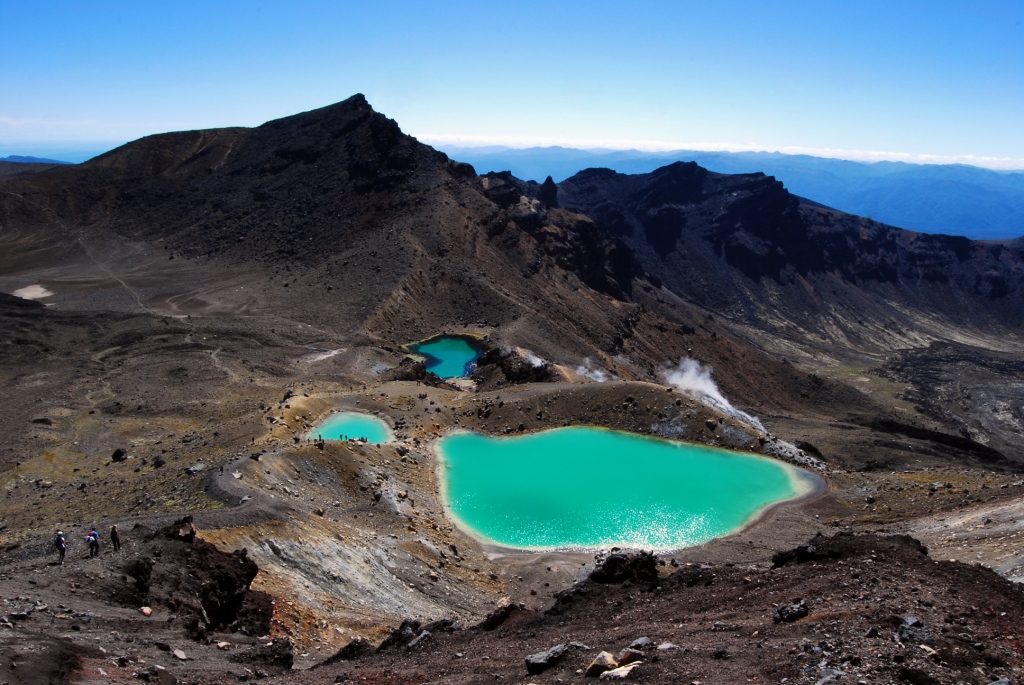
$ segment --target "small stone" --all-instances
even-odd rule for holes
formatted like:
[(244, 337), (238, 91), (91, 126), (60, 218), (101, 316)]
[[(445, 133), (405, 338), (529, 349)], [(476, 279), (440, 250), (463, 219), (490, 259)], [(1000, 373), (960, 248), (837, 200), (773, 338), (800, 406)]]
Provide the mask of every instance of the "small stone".
[(155, 642), (154, 644), (159, 650), (167, 652), (171, 651), (171, 647), (169, 644), (162, 642)]
[(679, 648), (679, 646), (673, 643), (669, 642), (665, 642), (658, 645), (656, 649), (659, 651), (667, 651), (674, 650)]
[(608, 651), (603, 651), (598, 654), (587, 668), (584, 674), (588, 677), (593, 677), (598, 676), (605, 672), (618, 667), (617, 660)]
[(127, 451), (123, 448), (118, 448), (112, 453), (111, 458), (113, 462), (121, 462), (127, 460)]
[(147, 606), (143, 606), (140, 610), (143, 615), (149, 617), (147, 616), (151, 616), (153, 612), (152, 608), (151, 608)]
[(632, 649), (639, 649), (637, 650), (647, 649), (653, 647), (653, 641), (648, 637), (644, 636), (633, 641), (629, 646)]
[(603, 673), (599, 676), (599, 679), (608, 680), (623, 680), (628, 678), (634, 669), (641, 665), (642, 662), (638, 662), (631, 663), (631, 664), (610, 670)]
[(774, 616), (774, 622), (779, 623), (781, 622), (786, 623), (793, 622), (807, 616), (809, 612), (809, 608), (805, 600), (801, 600), (793, 604), (780, 606), (776, 610)]
[(840, 679), (847, 674), (844, 672), (836, 669), (828, 668), (824, 668), (821, 672), (821, 676), (818, 681), (816, 681), (815, 685), (826, 685), (827, 683), (831, 683)]
[(936, 643), (935, 639), (925, 625), (925, 624), (915, 617), (911, 616), (906, 616), (897, 631), (897, 636), (904, 642), (919, 644), (924, 644), (930, 647), (934, 647)]
[(639, 661), (643, 658), (643, 654), (639, 650), (631, 648), (627, 648), (620, 651), (616, 658), (616, 660), (620, 666)]
[(565, 655), (568, 650), (567, 644), (559, 644), (545, 651), (529, 655), (525, 658), (525, 662), (528, 674), (533, 675), (539, 674), (559, 661)]
[(187, 656), (185, 654), (182, 650), (175, 650), (172, 652), (175, 657), (176, 658), (182, 661), (183, 661), (187, 660)]
[(870, 638), (874, 638), (878, 636), (879, 632), (876, 627), (872, 627), (866, 632), (865, 637)]
[(231, 643), (226, 641), (222, 641), (217, 643), (217, 648), (223, 650), (229, 650), (231, 647)]

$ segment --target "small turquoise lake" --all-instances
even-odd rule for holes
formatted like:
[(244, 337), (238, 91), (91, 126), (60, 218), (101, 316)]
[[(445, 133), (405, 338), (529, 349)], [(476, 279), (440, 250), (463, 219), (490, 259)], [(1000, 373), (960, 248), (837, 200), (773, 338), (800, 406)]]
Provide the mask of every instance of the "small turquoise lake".
[(374, 416), (357, 412), (339, 412), (333, 414), (309, 433), (309, 439), (340, 440), (363, 439), (370, 443), (377, 444), (389, 442), (394, 439), (393, 432), (387, 423)]
[(816, 488), (816, 475), (767, 457), (593, 427), (567, 427), (516, 437), (493, 437), (465, 431), (450, 434), (437, 442), (439, 480), (445, 512), (465, 530), (485, 543), (508, 548), (530, 550), (607, 548), (612, 546), (667, 550), (693, 546), (739, 531), (773, 505), (803, 496)]
[(473, 371), (476, 360), (486, 351), (485, 347), (474, 339), (468, 336), (439, 336), (425, 341), (409, 345), (408, 350), (424, 358), (427, 371), (445, 379), (469, 376)]

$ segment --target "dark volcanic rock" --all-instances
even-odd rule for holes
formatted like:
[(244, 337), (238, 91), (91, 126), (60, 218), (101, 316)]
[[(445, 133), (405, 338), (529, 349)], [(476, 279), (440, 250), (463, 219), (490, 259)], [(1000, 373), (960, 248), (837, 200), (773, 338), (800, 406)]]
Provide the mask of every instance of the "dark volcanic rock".
[(403, 621), (399, 627), (393, 630), (381, 643), (378, 647), (378, 651), (383, 651), (391, 647), (396, 646), (405, 645), (409, 643), (421, 633), (421, 622), (416, 620), (410, 620), (408, 619)]
[(563, 379), (551, 363), (524, 358), (516, 349), (502, 348), (494, 348), (484, 353), (477, 361), (472, 379), (479, 383), (481, 389), (488, 389), (509, 383), (555, 382)]
[(236, 663), (269, 667), (279, 671), (290, 670), (294, 662), (294, 649), (289, 639), (274, 637), (270, 643), (261, 643), (229, 656), (230, 660)]
[(494, 630), (507, 620), (513, 613), (522, 609), (520, 604), (509, 602), (501, 605), (485, 617), (478, 627), (486, 631)]
[(590, 579), (598, 583), (622, 583), (626, 581), (652, 581), (657, 580), (657, 559), (651, 552), (640, 552), (635, 554), (613, 553), (604, 558), (590, 575)]
[(552, 666), (564, 657), (568, 650), (567, 644), (558, 644), (545, 651), (529, 655), (525, 659), (526, 668), (529, 675), (534, 675), (541, 673)]
[(359, 637), (351, 641), (341, 648), (330, 657), (312, 668), (316, 668), (329, 665), (343, 661), (348, 661), (372, 654), (377, 650), (369, 640)]
[(937, 644), (934, 637), (922, 621), (915, 617), (908, 616), (904, 618), (896, 633), (900, 640), (906, 643), (917, 644), (924, 644), (933, 647)]
[(559, 207), (558, 200), (558, 188), (549, 174), (538, 190), (538, 200), (548, 207), (555, 208)]
[(776, 610), (773, 617), (774, 622), (779, 623), (791, 623), (807, 616), (809, 612), (808, 604), (805, 600), (801, 600), (792, 604), (780, 606)]
[(140, 537), (148, 555), (131, 560), (124, 568), (124, 573), (135, 580), (131, 587), (115, 581), (110, 587), (111, 596), (122, 605), (137, 607), (142, 604), (162, 604), (183, 616), (189, 616), (201, 620), (202, 628), (195, 624), (188, 631), (195, 635), (202, 635), (205, 629), (232, 630), (255, 636), (269, 634), (273, 608), (271, 595), (249, 588), (259, 569), (244, 549), (229, 553), (222, 552), (212, 544), (197, 537), (190, 517), (185, 517), (161, 530), (142, 536), (143, 528), (137, 528), (132, 532)]
[[(865, 547), (865, 538), (847, 533), (842, 533), (832, 537), (817, 535), (806, 544), (800, 545), (793, 549), (776, 553), (773, 557), (773, 566), (778, 568), (791, 564), (801, 564), (818, 561), (842, 559), (849, 556), (862, 555), (868, 551)], [(895, 535), (882, 538), (889, 546), (898, 547), (918, 555), (927, 556), (928, 550), (919, 540), (906, 535)]]

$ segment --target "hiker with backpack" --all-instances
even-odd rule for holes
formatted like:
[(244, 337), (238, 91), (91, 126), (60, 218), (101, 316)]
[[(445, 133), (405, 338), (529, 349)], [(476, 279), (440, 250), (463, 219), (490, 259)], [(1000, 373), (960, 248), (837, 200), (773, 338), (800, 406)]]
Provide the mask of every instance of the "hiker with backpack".
[(58, 563), (63, 566), (66, 553), (66, 540), (62, 531), (57, 531), (54, 541), (55, 548), (59, 555)]
[(89, 531), (86, 541), (89, 546), (90, 557), (98, 556), (99, 550), (99, 534), (94, 528)]

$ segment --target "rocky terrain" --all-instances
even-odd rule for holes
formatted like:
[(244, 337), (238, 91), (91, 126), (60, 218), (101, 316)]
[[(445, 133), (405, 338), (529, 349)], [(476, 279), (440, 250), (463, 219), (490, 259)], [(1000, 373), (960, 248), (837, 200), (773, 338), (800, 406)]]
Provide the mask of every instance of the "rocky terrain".
[[(1020, 245), (916, 235), (799, 201), (768, 176), (721, 176), (682, 164), (633, 178), (593, 169), (556, 186), (475, 171), (421, 144), (359, 97), (255, 128), (186, 132), (147, 137), (81, 165), (34, 169), (0, 178), (0, 291), (0, 339), (2, 402), (0, 561), (2, 682), (98, 681), (225, 682), (268, 678), (371, 682), (578, 681), (600, 649), (614, 655), (645, 634), (655, 643), (629, 677), (650, 682), (820, 681), (842, 671), (849, 682), (978, 683), (1019, 675), (1020, 590), (1000, 577), (1021, 578), (1022, 465)], [(587, 580), (600, 562), (590, 553), (517, 554), (488, 548), (447, 521), (437, 492), (432, 441), (456, 427), (512, 435), (577, 422), (760, 452), (800, 463), (821, 475), (822, 492), (772, 512), (739, 534), (651, 560), (656, 572), (621, 584)], [(403, 345), (443, 332), (476, 334), (488, 349), (471, 382), (443, 383), (408, 359)], [(317, 422), (339, 408), (375, 413), (394, 429), (394, 444), (314, 443), (307, 438)], [(697, 360), (736, 409), (759, 418), (763, 431), (736, 411), (671, 380), (681, 359)], [(822, 533), (838, 554), (772, 569), (772, 558)], [(565, 643), (558, 665), (530, 675), (524, 657)], [(935, 643), (895, 637), (907, 615), (921, 621)], [(775, 625), (774, 610), (805, 599), (809, 616)], [(104, 534), (99, 558), (90, 558), (82, 540), (91, 525)], [(68, 562), (54, 566), (53, 533), (68, 533)], [(126, 546), (112, 553), (105, 532), (116, 522)], [(193, 540), (178, 539), (186, 513), (199, 531)], [(896, 532), (924, 539), (932, 556), (908, 540), (883, 537)], [(648, 475), (633, 466), (622, 477), (639, 483)]]

